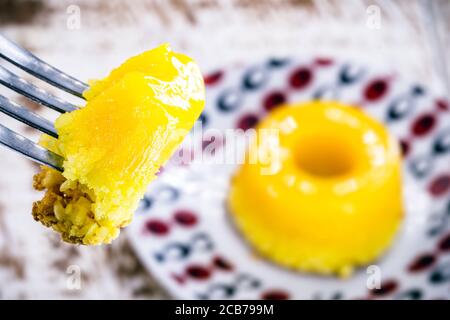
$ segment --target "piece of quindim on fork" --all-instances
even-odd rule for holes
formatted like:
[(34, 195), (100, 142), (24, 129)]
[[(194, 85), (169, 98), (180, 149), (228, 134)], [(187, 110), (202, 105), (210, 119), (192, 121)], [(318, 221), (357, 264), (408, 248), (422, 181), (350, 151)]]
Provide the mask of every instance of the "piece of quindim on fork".
[[(86, 84), (66, 74), (45, 62), (40, 59), (25, 49), (16, 44), (4, 36), (0, 34), (0, 58), (9, 62), (24, 70), (28, 73), (78, 97), (83, 98), (82, 94), (88, 87)], [(6, 68), (0, 65), (0, 84), (42, 105), (53, 109), (61, 113), (77, 110), (76, 106), (53, 95), (25, 80), (21, 78)], [(0, 143), (15, 151), (20, 153), (38, 163), (47, 165), (56, 169), (62, 171), (63, 158), (8, 128), (0, 123)], [(42, 132), (57, 138), (57, 133), (52, 122), (33, 112), (0, 94), (0, 111)]]

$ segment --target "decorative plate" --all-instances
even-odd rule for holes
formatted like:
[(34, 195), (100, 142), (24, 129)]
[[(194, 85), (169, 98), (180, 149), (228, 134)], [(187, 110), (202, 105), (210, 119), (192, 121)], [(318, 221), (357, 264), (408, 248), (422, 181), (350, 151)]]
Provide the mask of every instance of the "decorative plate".
[[(304, 59), (271, 59), (255, 65), (237, 65), (205, 75), (207, 104), (201, 119), (205, 135), (196, 136), (195, 129), (176, 155), (188, 160), (169, 163), (151, 185), (127, 233), (144, 265), (174, 298), (190, 299), (450, 299), (450, 109), (448, 101), (433, 94), (428, 87), (402, 80), (395, 72), (327, 58)], [(225, 201), (230, 179), (237, 165), (216, 160), (230, 147), (220, 133), (231, 128), (250, 129), (269, 111), (284, 103), (304, 101), (312, 99), (333, 99), (357, 105), (385, 124), (401, 143), (403, 153), (405, 218), (402, 227), (389, 251), (371, 267), (359, 269), (348, 279), (319, 276), (294, 272), (275, 265), (256, 255), (236, 230), (226, 210)], [(376, 272), (380, 285), (370, 285)], [(198, 148), (187, 147), (197, 144)]]

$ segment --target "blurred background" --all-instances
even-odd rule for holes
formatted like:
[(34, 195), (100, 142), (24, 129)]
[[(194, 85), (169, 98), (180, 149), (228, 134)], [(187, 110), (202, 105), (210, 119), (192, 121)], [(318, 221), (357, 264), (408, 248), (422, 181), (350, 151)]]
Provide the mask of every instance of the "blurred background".
[[(150, 0), (135, 1), (115, 0), (104, 1), (83, 0), (0, 0), (0, 31), (53, 65), (82, 80), (101, 77), (128, 57), (168, 41), (175, 50), (183, 52), (195, 58), (205, 73), (231, 63), (255, 60), (269, 56), (283, 56), (313, 54), (341, 56), (395, 66), (400, 72), (417, 79), (443, 93), (448, 93), (448, 67), (450, 63), (450, 0), (399, 0), (395, 1), (329, 0)], [(156, 299), (167, 297), (154, 279), (142, 267), (127, 240), (126, 232), (109, 246), (95, 247), (72, 246), (62, 243), (56, 234), (33, 221), (30, 211), (32, 202), (40, 197), (32, 190), (31, 179), (38, 167), (31, 162), (1, 147), (0, 155), (0, 299), (69, 298), (123, 299), (134, 298)], [(82, 271), (82, 286), (80, 290), (70, 290), (66, 284), (72, 271), (71, 266), (78, 266)], [(49, 118), (54, 118), (56, 114), (2, 89), (2, 94), (9, 96)], [(37, 139), (37, 133), (1, 115), (1, 122), (30, 138)]]

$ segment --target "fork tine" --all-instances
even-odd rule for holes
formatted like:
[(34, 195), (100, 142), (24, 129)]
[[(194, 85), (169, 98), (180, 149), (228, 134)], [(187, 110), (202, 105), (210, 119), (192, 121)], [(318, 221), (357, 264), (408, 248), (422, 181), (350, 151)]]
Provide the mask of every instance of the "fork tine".
[(19, 77), (7, 69), (0, 65), (0, 83), (13, 90), (37, 102), (53, 109), (59, 112), (69, 112), (78, 109), (76, 106), (61, 99), (57, 97), (52, 95), (44, 90)]
[(46, 119), (32, 112), (26, 108), (12, 101), (1, 95), (0, 96), (0, 111), (22, 122), (47, 134), (57, 138), (58, 136), (53, 124)]
[(79, 97), (83, 98), (82, 94), (88, 87), (88, 85), (66, 74), (43, 61), (31, 53), (0, 34), (0, 56), (31, 74), (49, 83), (66, 91)]
[(24, 155), (32, 160), (51, 167), (60, 171), (64, 171), (62, 170), (64, 158), (36, 144), (30, 140), (18, 134), (4, 126), (0, 124), (0, 143)]

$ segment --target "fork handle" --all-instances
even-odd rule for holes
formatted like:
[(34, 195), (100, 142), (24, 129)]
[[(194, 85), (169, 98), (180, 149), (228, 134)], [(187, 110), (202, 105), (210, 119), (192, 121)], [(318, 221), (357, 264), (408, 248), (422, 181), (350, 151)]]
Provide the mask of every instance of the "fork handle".
[(82, 94), (88, 87), (86, 84), (72, 77), (52, 66), (43, 61), (25, 49), (19, 46), (1, 34), (0, 35), (0, 57), (5, 59), (33, 75), (76, 96), (83, 98)]
[(39, 88), (27, 81), (17, 76), (13, 73), (0, 65), (0, 83), (13, 90), (43, 105), (51, 108), (61, 113), (74, 111), (74, 110), (78, 109), (76, 106), (57, 97), (51, 94), (46, 91)]
[(24, 155), (32, 160), (42, 164), (47, 165), (59, 171), (63, 171), (63, 163), (64, 159), (59, 155), (48, 150), (36, 144), (30, 140), (18, 134), (4, 126), (0, 124), (0, 143)]
[(4, 96), (0, 95), (0, 111), (22, 122), (47, 134), (56, 138), (58, 137), (56, 130), (52, 122), (51, 122), (37, 114), (18, 104), (8, 99)]

